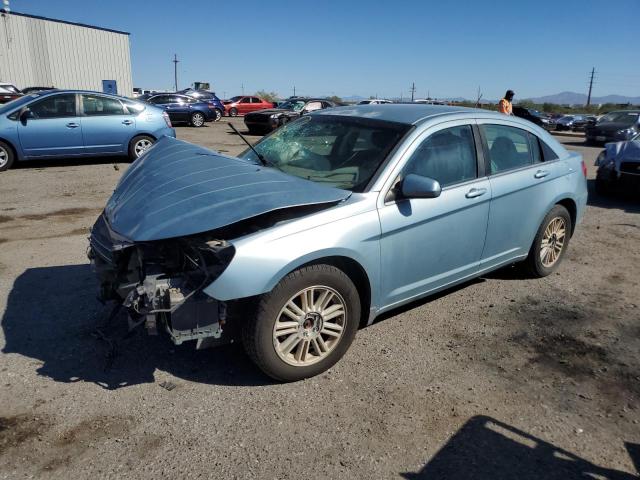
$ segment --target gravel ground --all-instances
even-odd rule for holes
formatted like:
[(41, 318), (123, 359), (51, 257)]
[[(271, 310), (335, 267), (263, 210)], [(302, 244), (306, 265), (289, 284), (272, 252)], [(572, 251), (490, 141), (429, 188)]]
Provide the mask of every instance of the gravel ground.
[[(93, 160), (29, 164), (0, 175), (0, 478), (300, 478), (404, 478), (411, 479), (586, 478), (634, 478), (640, 466), (640, 249), (640, 205), (637, 200), (605, 199), (592, 193), (585, 218), (570, 244), (568, 255), (556, 274), (540, 280), (525, 279), (510, 267), (385, 316), (360, 332), (344, 359), (328, 372), (316, 378), (292, 384), (274, 384), (252, 365), (238, 345), (197, 352), (189, 345), (174, 347), (166, 338), (127, 333), (120, 321), (102, 331), (107, 312), (95, 299), (96, 283), (86, 260), (87, 232), (128, 164)], [(178, 137), (233, 154), (245, 149), (223, 122), (198, 129), (178, 127)], [(581, 152), (590, 166), (600, 149), (586, 147), (575, 137), (558, 137), (569, 148)]]

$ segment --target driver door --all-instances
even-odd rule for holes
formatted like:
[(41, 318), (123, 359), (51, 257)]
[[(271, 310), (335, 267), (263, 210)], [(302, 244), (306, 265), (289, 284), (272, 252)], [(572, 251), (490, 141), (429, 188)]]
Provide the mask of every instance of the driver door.
[(491, 191), (489, 181), (484, 175), (484, 168), (478, 157), (475, 131), (468, 122), (447, 122), (425, 132), (410, 148), (406, 156), (407, 160), (397, 177), (398, 181), (411, 173), (438, 180), (443, 188), (439, 197), (404, 199), (397, 191), (391, 190), (379, 212), (382, 233), (381, 240), (382, 307), (390, 307), (445, 287), (475, 274), (479, 269), (487, 229)]

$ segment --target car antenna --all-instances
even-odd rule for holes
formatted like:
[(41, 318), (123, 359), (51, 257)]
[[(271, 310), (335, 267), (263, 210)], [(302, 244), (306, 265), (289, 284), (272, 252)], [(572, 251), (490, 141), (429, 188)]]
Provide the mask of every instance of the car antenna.
[(254, 147), (238, 130), (233, 124), (229, 123), (227, 124), (231, 127), (234, 132), (238, 134), (241, 138), (249, 147), (256, 155), (257, 157), (263, 165), (263, 166), (267, 166), (268, 164), (267, 160), (257, 151)]

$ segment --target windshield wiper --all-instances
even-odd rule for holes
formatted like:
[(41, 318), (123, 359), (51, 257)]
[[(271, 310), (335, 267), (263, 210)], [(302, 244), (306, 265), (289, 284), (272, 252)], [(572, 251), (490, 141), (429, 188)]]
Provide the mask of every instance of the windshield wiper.
[(268, 161), (264, 156), (257, 151), (254, 147), (237, 129), (233, 124), (229, 123), (228, 124), (241, 138), (249, 147), (255, 154), (262, 164), (264, 166), (271, 166), (277, 168), (273, 162)]

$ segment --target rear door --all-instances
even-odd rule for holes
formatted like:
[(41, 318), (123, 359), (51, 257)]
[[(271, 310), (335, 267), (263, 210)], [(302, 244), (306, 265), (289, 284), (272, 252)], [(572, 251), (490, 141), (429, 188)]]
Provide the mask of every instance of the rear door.
[(80, 94), (82, 119), (82, 131), (85, 149), (86, 153), (125, 153), (128, 149), (128, 143), (135, 133), (136, 125), (134, 115), (130, 114), (121, 101), (117, 98), (93, 94)]
[(165, 110), (169, 116), (172, 122), (184, 122), (188, 121), (188, 110), (185, 112), (185, 105), (178, 102), (179, 95), (162, 94), (150, 98), (149, 102)]
[(243, 115), (247, 113), (251, 112), (251, 97), (244, 97), (238, 104), (238, 112)]
[(26, 157), (53, 156), (66, 156), (84, 154), (84, 146), (82, 134), (81, 121), (77, 111), (77, 97), (75, 93), (62, 93), (47, 96), (28, 105), (32, 116), (23, 121), (18, 121), (18, 133), (22, 149)]
[(533, 132), (507, 122), (492, 119), (486, 121), (478, 120), (483, 142), (492, 193), (492, 198), (486, 242), (482, 258), (482, 269), (487, 268), (508, 262), (515, 259), (526, 257), (538, 228), (550, 204), (563, 188), (558, 182), (562, 182), (562, 177), (569, 173), (567, 162), (559, 160), (553, 151), (543, 143)]

